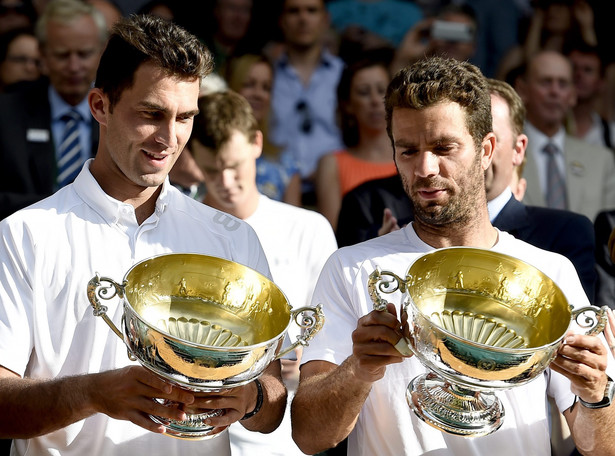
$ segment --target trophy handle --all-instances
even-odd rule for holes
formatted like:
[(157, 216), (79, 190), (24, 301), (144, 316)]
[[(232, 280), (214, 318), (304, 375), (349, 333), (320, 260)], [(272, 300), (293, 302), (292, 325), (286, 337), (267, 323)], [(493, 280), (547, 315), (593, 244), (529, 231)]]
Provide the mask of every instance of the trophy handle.
[[(111, 299), (117, 295), (121, 299), (124, 295), (123, 288), (112, 279), (99, 276), (97, 273), (88, 283), (87, 290), (87, 294), (89, 301), (93, 308), (94, 315), (102, 318), (118, 337), (123, 340), (123, 334), (115, 325), (106, 313), (108, 309), (105, 305), (102, 305), (98, 298), (106, 300)], [(101, 282), (107, 282), (112, 286), (103, 286)]]
[[(373, 303), (374, 310), (381, 311), (386, 311), (386, 307), (389, 302), (380, 296), (380, 292), (389, 294), (398, 291), (405, 293), (407, 290), (407, 282), (392, 272), (386, 271), (382, 271), (378, 268), (370, 274), (368, 281), (368, 289), (369, 295)], [(402, 327), (402, 336), (395, 346), (398, 352), (405, 356), (411, 356), (415, 354), (409, 339), (411, 338), (411, 330), (408, 322), (407, 305), (400, 306), (400, 314), (399, 318), (403, 320)], [(405, 312), (405, 318), (401, 317)], [(383, 277), (391, 277), (386, 279)]]
[[(379, 292), (391, 294), (398, 290), (402, 292), (402, 293), (406, 291), (406, 282), (394, 273), (387, 271), (382, 271), (378, 268), (370, 274), (368, 282), (368, 289), (369, 295), (372, 300), (374, 309), (380, 311), (385, 311), (389, 302), (382, 298)], [(389, 280), (384, 281), (383, 276), (388, 276), (393, 278)]]
[[(300, 345), (305, 346), (309, 345), (309, 341), (322, 329), (325, 319), (321, 303), (315, 307), (307, 306), (295, 309), (291, 311), (292, 319), (298, 326), (302, 328), (302, 333), (293, 344), (278, 353), (275, 359), (279, 359)], [(311, 314), (306, 315), (304, 312), (311, 312)], [(301, 321), (297, 320), (300, 315), (301, 317)]]
[[(586, 306), (576, 309), (572, 309), (572, 316), (574, 320), (581, 328), (586, 329), (585, 335), (598, 335), (604, 330), (607, 320), (607, 314), (608, 306), (603, 306), (599, 308), (592, 306)], [(587, 315), (587, 311), (593, 314), (594, 315)], [(582, 316), (584, 316), (584, 320), (580, 321)]]

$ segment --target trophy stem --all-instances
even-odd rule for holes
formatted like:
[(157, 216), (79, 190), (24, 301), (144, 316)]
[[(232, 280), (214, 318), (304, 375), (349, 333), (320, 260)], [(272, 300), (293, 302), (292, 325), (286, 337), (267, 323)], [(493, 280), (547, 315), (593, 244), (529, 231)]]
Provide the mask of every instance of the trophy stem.
[(504, 409), (496, 394), (469, 390), (445, 381), (432, 372), (417, 377), (408, 385), (406, 396), (409, 405), (416, 415), (428, 424), (442, 431), (452, 434), (470, 437), (484, 436), (496, 431), (503, 424), (504, 414)]
[[(187, 440), (203, 440), (210, 439), (215, 437), (228, 428), (228, 426), (220, 427), (214, 427), (205, 423), (205, 419), (213, 417), (219, 416), (224, 412), (221, 410), (210, 410), (202, 413), (187, 413), (187, 419), (182, 421), (165, 419), (154, 415), (150, 415), (150, 419), (156, 423), (161, 424), (165, 427), (167, 435), (180, 439)], [(160, 399), (154, 399), (157, 401), (171, 407), (179, 406), (179, 404)]]

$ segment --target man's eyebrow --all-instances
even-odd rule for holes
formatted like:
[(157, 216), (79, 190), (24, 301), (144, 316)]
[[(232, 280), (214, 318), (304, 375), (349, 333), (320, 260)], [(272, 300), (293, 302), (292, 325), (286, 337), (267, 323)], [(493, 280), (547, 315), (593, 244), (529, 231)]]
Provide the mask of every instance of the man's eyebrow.
[(155, 110), (165, 112), (168, 110), (162, 106), (155, 103), (150, 102), (146, 101), (143, 101), (139, 103), (140, 107), (151, 110)]
[(398, 139), (400, 140), (395, 140), (394, 143), (395, 147), (406, 147), (404, 148), (416, 147), (416, 144), (412, 142), (402, 139)]
[(400, 139), (399, 141), (395, 141), (394, 145), (396, 146), (394, 147), (402, 147), (408, 149), (412, 147), (416, 147), (417, 146), (413, 143)]
[(433, 142), (434, 144), (438, 145), (454, 143), (458, 143), (459, 142), (459, 138), (449, 135), (444, 135), (435, 139)]
[(194, 117), (200, 113), (199, 109), (195, 109), (197, 110), (188, 111), (184, 113), (181, 114), (182, 116), (187, 117)]
[[(436, 138), (429, 143), (432, 145), (440, 145), (454, 143), (458, 143), (460, 138), (450, 135), (443, 135)], [(416, 143), (401, 138), (394, 142), (395, 147), (401, 147), (410, 148), (417, 147)]]
[[(138, 104), (143, 108), (150, 110), (154, 110), (166, 113), (168, 112), (168, 109), (162, 106), (155, 103), (144, 101)], [(187, 111), (178, 115), (185, 117), (192, 117), (196, 116), (200, 112), (198, 108), (195, 110)]]

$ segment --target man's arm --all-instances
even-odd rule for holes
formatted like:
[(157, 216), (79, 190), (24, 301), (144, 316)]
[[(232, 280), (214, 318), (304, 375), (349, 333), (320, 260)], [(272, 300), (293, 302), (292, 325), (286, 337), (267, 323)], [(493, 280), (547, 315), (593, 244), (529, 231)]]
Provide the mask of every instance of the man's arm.
[[(3, 412), (0, 416), (0, 438), (29, 438), (49, 433), (86, 418), (96, 413), (103, 413), (115, 419), (128, 420), (154, 433), (165, 433), (165, 427), (150, 420), (150, 415), (181, 421), (187, 419), (186, 412), (178, 408), (165, 406), (152, 399), (159, 398), (188, 405), (192, 408), (225, 409), (221, 417), (211, 419), (208, 424), (215, 426), (225, 426), (239, 420), (256, 407), (258, 392), (254, 381), (242, 387), (226, 390), (212, 397), (195, 398), (195, 394), (171, 385), (160, 377), (140, 366), (131, 366), (125, 368), (94, 374), (66, 377), (50, 380), (23, 379), (8, 369), (0, 367), (0, 408)], [(260, 378), (263, 392), (263, 402), (259, 412), (241, 423), (248, 429), (263, 432), (270, 432), (276, 429), (283, 417), (286, 401), (286, 390), (281, 379), (279, 360), (269, 366)]]
[(395, 315), (395, 306), (389, 303), (388, 312), (373, 311), (359, 320), (356, 330), (352, 334), (353, 352), (340, 366), (324, 361), (311, 361), (302, 366), (300, 382), (291, 407), (291, 414), (293, 426), (293, 438), (303, 452), (313, 454), (336, 446), (352, 431), (373, 383), (383, 377), (388, 364), (399, 363), (404, 359), (394, 347), (401, 337), (400, 324)]
[(50, 380), (29, 379), (21, 377), (0, 365), (0, 438), (30, 438), (52, 432), (100, 412), (113, 418), (127, 420), (153, 432), (164, 433), (164, 427), (153, 422), (147, 415), (150, 414), (174, 420), (186, 420), (185, 413), (177, 408), (167, 407), (151, 399), (158, 398), (189, 404), (193, 402), (194, 396), (188, 392), (172, 386), (148, 370), (140, 366), (133, 366), (101, 373), (58, 378)]
[[(593, 403), (602, 401), (607, 381), (607, 376), (605, 372), (607, 365), (607, 350), (599, 337), (576, 334), (571, 334), (566, 337), (566, 343), (561, 347), (557, 357), (551, 365), (552, 369), (568, 378), (571, 382), (571, 391), (586, 402)], [(566, 410), (564, 414), (569, 426), (576, 445), (580, 452), (585, 455), (615, 455), (615, 443), (612, 438), (612, 431), (615, 425), (615, 405), (599, 409), (590, 409), (578, 402), (570, 409)]]

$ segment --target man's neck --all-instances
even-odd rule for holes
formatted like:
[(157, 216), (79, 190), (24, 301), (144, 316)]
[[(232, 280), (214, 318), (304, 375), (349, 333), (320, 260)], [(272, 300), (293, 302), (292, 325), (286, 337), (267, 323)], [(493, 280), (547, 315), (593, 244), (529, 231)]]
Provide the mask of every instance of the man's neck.
[(462, 246), (482, 248), (490, 248), (494, 246), (498, 239), (497, 231), (490, 223), (486, 207), (482, 210), (480, 216), (475, 218), (470, 223), (466, 222), (457, 224), (452, 224), (444, 226), (435, 226), (424, 223), (417, 219), (413, 223), (413, 227), (418, 237), (427, 244), (435, 248), (440, 248), (458, 246)]
[(314, 45), (314, 46), (302, 48), (303, 47), (297, 47), (289, 46), (287, 50), (288, 62), (295, 70), (299, 75), (304, 85), (308, 84), (312, 75), (320, 63), (321, 57), (323, 50), (322, 46), (318, 45)]
[(135, 213), (138, 224), (140, 225), (155, 212), (156, 202), (160, 193), (162, 186), (160, 186), (155, 193), (151, 194), (147, 199), (133, 200), (129, 200), (123, 201), (132, 205), (135, 209)]
[[(138, 224), (142, 223), (154, 213), (157, 200), (162, 190), (162, 185), (155, 187), (141, 187), (129, 181), (127, 177), (121, 175), (119, 171), (115, 171), (116, 167), (113, 165), (109, 168), (105, 166), (102, 159), (97, 157), (92, 162), (90, 166), (90, 171), (92, 175), (106, 194), (115, 199), (122, 202), (133, 206)], [(110, 168), (114, 172), (109, 172)]]
[(557, 134), (560, 129), (563, 125), (561, 123), (557, 123), (543, 122), (539, 119), (535, 118), (531, 118), (528, 114), (528, 121), (539, 131), (546, 136), (550, 138)]

